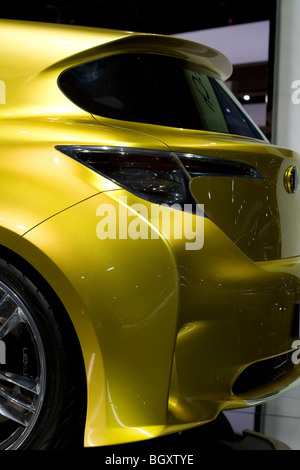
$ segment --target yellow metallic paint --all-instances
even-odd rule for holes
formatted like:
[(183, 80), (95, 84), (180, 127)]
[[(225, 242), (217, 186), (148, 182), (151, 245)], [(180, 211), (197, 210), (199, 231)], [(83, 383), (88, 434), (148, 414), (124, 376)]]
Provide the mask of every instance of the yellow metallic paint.
[[(299, 372), (293, 370), (289, 377), (242, 396), (233, 395), (231, 389), (235, 379), (248, 364), (291, 350), (290, 331), (295, 303), (300, 301), (300, 263), (298, 258), (282, 263), (280, 270), (276, 263), (253, 263), (208, 218), (204, 219), (204, 247), (198, 251), (187, 251), (181, 246), (186, 240), (109, 240), (99, 240), (96, 235), (98, 204), (113, 204), (118, 214), (118, 199), (126, 195), (126, 191), (111, 191), (91, 198), (50, 219), (24, 236), (15, 247), (16, 251), (41, 273), (60, 297), (73, 322), (82, 345), (88, 380), (88, 404), (85, 445), (102, 445), (143, 439), (178, 430), (214, 419), (221, 410), (245, 405), (244, 400), (264, 397), (267, 393), (277, 393), (289, 382), (297, 379)], [(128, 206), (142, 201), (132, 195), (128, 195)]]
[[(172, 356), (176, 329), (178, 296), (176, 267), (168, 243), (160, 238), (156, 240), (99, 240), (96, 234), (97, 218), (96, 213), (98, 205), (110, 203), (118, 210), (118, 205), (110, 196), (113, 191), (89, 199), (50, 219), (24, 236), (13, 249), (41, 273), (61, 299), (73, 322), (82, 345), (88, 380), (88, 404), (86, 438), (87, 445), (108, 443), (106, 435), (112, 429), (119, 429), (119, 434), (133, 433), (130, 428), (160, 427), (165, 423)], [(101, 357), (104, 362), (105, 377), (102, 370)], [(128, 440), (124, 435), (122, 442)], [(137, 439), (138, 429), (134, 434)]]
[[(150, 51), (160, 54), (199, 61), (211, 75), (225, 79), (231, 75), (232, 67), (228, 59), (218, 52), (201, 45), (197, 45), (192, 42), (156, 35), (108, 30), (100, 30), (96, 28), (84, 28), (61, 25), (51, 25), (44, 23), (17, 22), (8, 20), (0, 20), (0, 36), (1, 42), (10, 44), (11, 48), (2, 52), (1, 61), (0, 79), (6, 86), (6, 97), (5, 116), (12, 116), (51, 116), (52, 113), (62, 115), (88, 115), (70, 102), (57, 87), (57, 78), (61, 72), (70, 67), (102, 56), (133, 51)], [(37, 51), (34, 55), (29, 53), (33, 48)], [(19, 41), (22, 41), (22, 48), (19, 47)], [(36, 41), (40, 46), (36, 49)]]
[[(211, 74), (227, 77), (231, 69), (224, 57), (213, 53), (211, 61), (205, 59), (206, 48), (162, 37), (79, 28), (0, 21), (1, 42), (16, 47), (24, 41), (23, 46), (12, 59), (4, 46), (0, 79), (5, 85), (0, 104), (0, 159), (1, 163), (0, 208), (0, 243), (18, 254), (39, 272), (59, 297), (71, 319), (81, 344), (86, 368), (88, 400), (85, 439), (85, 446), (105, 445), (144, 439), (184, 429), (214, 419), (220, 410), (248, 405), (244, 402), (278, 393), (300, 376), (298, 366), (282, 379), (245, 394), (233, 395), (232, 387), (239, 374), (252, 363), (290, 351), (292, 342), (291, 329), (295, 303), (300, 302), (299, 196), (285, 192), (283, 181), (284, 171), (291, 165), (299, 166), (299, 157), (292, 152), (274, 147), (268, 143), (235, 136), (94, 118), (71, 103), (57, 87), (56, 78), (67, 67), (107, 54), (140, 48), (200, 61)], [(250, 228), (246, 213), (237, 219), (237, 209), (243, 205), (250, 211), (253, 187), (248, 182), (227, 178), (222, 180), (203, 178), (192, 181), (191, 189), (210, 217), (203, 218), (204, 244), (200, 250), (185, 250), (186, 239), (165, 238), (162, 234), (156, 239), (99, 240), (97, 236), (97, 209), (100, 204), (111, 204), (118, 215), (121, 208), (118, 198), (127, 196), (129, 205), (143, 203), (151, 212), (151, 204), (127, 192), (108, 180), (58, 151), (53, 147), (66, 144), (128, 147), (194, 153), (240, 161), (257, 167), (266, 180), (256, 181), (257, 199), (273, 217), (267, 239), (274, 248), (266, 262), (261, 255), (247, 256), (248, 240), (239, 240)], [(147, 230), (150, 222), (132, 212)], [(159, 233), (159, 220), (151, 220), (153, 230)], [(264, 217), (256, 233), (262, 233), (266, 221)], [(232, 235), (232, 223), (239, 226)], [(37, 38), (41, 38), (41, 44), (35, 49)], [(228, 199), (219, 204), (225, 192)], [(163, 208), (166, 217), (171, 209)]]

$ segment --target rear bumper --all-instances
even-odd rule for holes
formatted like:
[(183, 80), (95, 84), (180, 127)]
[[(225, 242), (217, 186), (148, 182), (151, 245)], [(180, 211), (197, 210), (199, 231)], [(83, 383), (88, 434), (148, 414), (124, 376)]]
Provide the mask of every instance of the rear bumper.
[[(179, 327), (174, 356), (169, 403), (169, 412), (174, 420), (183, 422), (204, 421), (214, 419), (221, 410), (248, 406), (263, 402), (298, 384), (300, 369), (293, 359), (294, 355), (293, 343), (299, 336), (300, 266), (300, 257), (258, 263), (254, 263), (245, 256), (207, 219), (205, 243), (202, 252), (193, 253), (194, 258), (179, 265), (185, 265), (184, 282), (181, 283), (181, 301)], [(213, 236), (208, 237), (210, 230)]]

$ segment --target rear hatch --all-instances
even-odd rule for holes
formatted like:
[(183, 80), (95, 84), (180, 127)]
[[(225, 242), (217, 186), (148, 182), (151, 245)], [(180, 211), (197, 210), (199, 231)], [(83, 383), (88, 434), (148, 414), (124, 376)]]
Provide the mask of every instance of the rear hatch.
[[(172, 47), (172, 39), (163, 39), (164, 47), (150, 48), (151, 41), (147, 37), (147, 44), (138, 52), (129, 48), (125, 53), (115, 53), (68, 69), (60, 75), (58, 83), (63, 93), (80, 107), (93, 114), (95, 118), (107, 126), (117, 126), (152, 136), (164, 143), (170, 152), (177, 155), (189, 175), (191, 192), (197, 203), (203, 204), (206, 215), (252, 260), (260, 261), (291, 257), (300, 255), (300, 194), (298, 190), (299, 156), (293, 152), (272, 146), (219, 78), (225, 79), (230, 71), (227, 61), (215, 51), (192, 45), (193, 58), (185, 42), (182, 49)], [(207, 57), (214, 59), (208, 64)], [(224, 70), (218, 69), (221, 63)], [(169, 41), (167, 49), (165, 41)]]
[(265, 142), (233, 136), (228, 137), (184, 130), (179, 139), (175, 132), (168, 132), (168, 136), (165, 140), (171, 150), (186, 157), (181, 159), (191, 175), (190, 190), (198, 204), (203, 204), (206, 215), (253, 261), (271, 260), (292, 257), (300, 255), (300, 195), (298, 183), (299, 179), (299, 155), (291, 151), (279, 148)]

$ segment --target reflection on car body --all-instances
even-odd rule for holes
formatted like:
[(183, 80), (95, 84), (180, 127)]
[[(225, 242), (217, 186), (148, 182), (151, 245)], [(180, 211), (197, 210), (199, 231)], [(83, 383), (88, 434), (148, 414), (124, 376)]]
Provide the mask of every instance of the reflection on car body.
[(1, 24), (2, 46), (0, 77), (1, 147), (0, 223), (0, 448), (5, 449), (61, 449), (81, 433), (83, 444), (88, 447), (132, 442), (184, 430), (214, 420), (222, 410), (251, 406), (271, 398), (298, 384), (300, 369), (295, 357), (299, 336), (300, 269), (300, 219), (299, 156), (294, 152), (271, 145), (224, 84), (233, 69), (225, 57), (206, 46), (166, 36), (3, 20)]

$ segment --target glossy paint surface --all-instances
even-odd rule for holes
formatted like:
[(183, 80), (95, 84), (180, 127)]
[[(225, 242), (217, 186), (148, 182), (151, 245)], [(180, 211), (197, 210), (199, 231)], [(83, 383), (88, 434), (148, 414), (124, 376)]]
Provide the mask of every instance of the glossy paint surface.
[[(85, 446), (107, 445), (144, 439), (202, 424), (215, 418), (221, 410), (247, 406), (247, 401), (259, 400), (280, 393), (300, 376), (299, 368), (291, 363), (283, 375), (235, 393), (237, 380), (249, 366), (291, 352), (295, 334), (296, 306), (300, 301), (300, 192), (288, 193), (285, 188), (284, 176), (288, 167), (295, 166), (299, 173), (299, 156), (293, 152), (277, 148), (264, 141), (228, 135), (126, 122), (93, 116), (73, 105), (57, 87), (57, 77), (66, 68), (101, 56), (138, 49), (188, 59), (202, 64), (212, 75), (224, 78), (230, 74), (230, 65), (223, 57), (205, 47), (164, 37), (58, 26), (21, 24), (5, 21), (0, 23), (0, 29), (5, 45), (1, 58), (0, 151), (0, 244), (18, 255), (38, 271), (60, 299), (72, 321), (80, 342), (85, 363), (88, 399), (85, 439)], [(204, 204), (205, 217), (193, 214), (186, 215), (184, 237), (177, 237), (171, 208), (161, 207), (161, 218), (170, 218), (173, 237), (167, 236), (158, 217), (148, 218), (136, 209), (141, 203), (149, 215), (154, 204), (128, 192), (117, 184), (55, 149), (57, 145), (122, 147), (195, 154), (248, 164), (258, 169), (264, 179), (259, 180), (235, 177), (200, 176), (190, 181), (190, 189), (197, 203)], [(99, 207), (112, 207), (117, 221), (115, 238), (100, 239), (96, 232), (100, 220)], [(118, 237), (125, 220), (128, 227), (133, 224), (143, 233), (156, 233), (156, 237)], [(186, 244), (196, 241), (195, 226), (201, 234), (198, 249), (188, 249)]]

